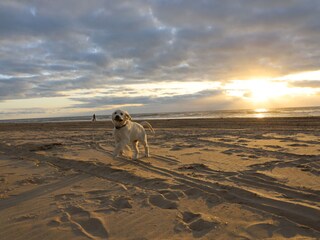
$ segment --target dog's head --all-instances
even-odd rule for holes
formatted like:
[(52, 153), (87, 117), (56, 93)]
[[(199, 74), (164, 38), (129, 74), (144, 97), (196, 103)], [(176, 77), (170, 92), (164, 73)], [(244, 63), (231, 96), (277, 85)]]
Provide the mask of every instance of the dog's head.
[(131, 117), (127, 111), (119, 110), (115, 110), (117, 111), (113, 112), (112, 116), (112, 120), (115, 126), (119, 127), (124, 125), (129, 121), (131, 120)]

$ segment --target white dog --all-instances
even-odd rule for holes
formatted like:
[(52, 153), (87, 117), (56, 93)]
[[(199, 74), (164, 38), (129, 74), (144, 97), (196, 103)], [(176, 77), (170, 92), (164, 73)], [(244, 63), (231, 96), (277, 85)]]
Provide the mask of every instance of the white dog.
[(142, 122), (141, 124), (131, 121), (131, 116), (126, 111), (120, 110), (116, 110), (112, 115), (112, 121), (114, 125), (113, 134), (115, 141), (114, 159), (117, 155), (122, 155), (123, 151), (128, 145), (132, 145), (134, 152), (133, 159), (137, 159), (139, 151), (138, 144), (140, 142), (142, 143), (145, 149), (145, 156), (149, 158), (149, 147), (147, 141), (147, 136), (144, 127), (141, 125), (146, 125), (154, 133), (152, 126), (147, 122)]

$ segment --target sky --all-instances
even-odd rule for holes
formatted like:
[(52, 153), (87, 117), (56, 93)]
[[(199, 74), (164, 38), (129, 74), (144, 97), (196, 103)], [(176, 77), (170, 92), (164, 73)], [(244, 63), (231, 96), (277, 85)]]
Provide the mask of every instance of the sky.
[(320, 106), (320, 0), (145, 0), (115, 1), (109, 0), (24, 0), (1, 0), (0, 5), (0, 119), (28, 118), (101, 114), (108, 114), (117, 109), (125, 109), (132, 113), (245, 109), (288, 107)]

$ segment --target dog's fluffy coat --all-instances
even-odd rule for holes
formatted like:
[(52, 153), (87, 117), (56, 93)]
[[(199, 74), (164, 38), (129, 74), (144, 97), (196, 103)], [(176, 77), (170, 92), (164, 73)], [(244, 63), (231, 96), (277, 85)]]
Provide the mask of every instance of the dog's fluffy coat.
[(133, 159), (138, 159), (139, 150), (138, 145), (140, 141), (145, 149), (145, 156), (149, 158), (149, 147), (147, 141), (147, 136), (144, 127), (141, 125), (146, 125), (154, 133), (152, 126), (148, 122), (144, 122), (140, 124), (135, 122), (131, 121), (131, 116), (126, 111), (120, 110), (116, 110), (112, 115), (112, 121), (114, 124), (113, 134), (115, 141), (114, 159), (117, 155), (122, 155), (123, 151), (126, 147), (132, 145), (134, 153), (133, 155)]

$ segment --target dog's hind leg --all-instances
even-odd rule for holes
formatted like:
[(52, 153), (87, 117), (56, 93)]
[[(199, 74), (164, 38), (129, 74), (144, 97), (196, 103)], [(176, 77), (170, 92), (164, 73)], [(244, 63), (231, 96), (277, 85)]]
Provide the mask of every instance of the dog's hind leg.
[(137, 140), (133, 142), (132, 141), (133, 151), (133, 159), (137, 159), (138, 158), (139, 150), (138, 145), (138, 141)]
[(149, 147), (147, 141), (147, 136), (145, 136), (144, 140), (140, 142), (143, 144), (145, 151), (145, 156), (148, 157), (149, 157), (150, 153), (149, 155)]

